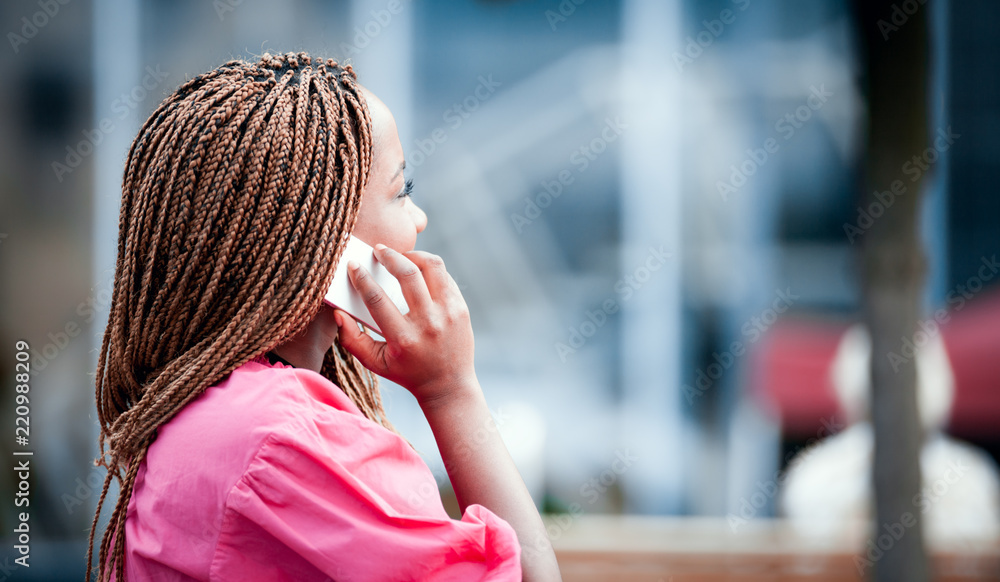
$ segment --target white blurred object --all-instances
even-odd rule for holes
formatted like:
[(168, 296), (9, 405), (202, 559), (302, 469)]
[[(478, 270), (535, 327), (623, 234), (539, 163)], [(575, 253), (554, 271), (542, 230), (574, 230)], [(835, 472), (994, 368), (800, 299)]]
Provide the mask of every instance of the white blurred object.
[[(863, 325), (857, 324), (847, 330), (841, 340), (831, 368), (831, 379), (839, 402), (849, 424), (869, 421), (871, 346), (870, 336)], [(918, 348), (917, 371), (918, 410), (922, 425), (928, 431), (940, 429), (947, 423), (954, 396), (954, 378), (941, 334), (934, 334), (925, 345)]]
[[(869, 415), (871, 340), (864, 326), (855, 325), (844, 334), (831, 367), (831, 377), (841, 406), (850, 424), (849, 428), (800, 453), (792, 462), (783, 481), (779, 502), (780, 511), (797, 527), (814, 535), (840, 535), (854, 523), (871, 517), (873, 436)], [(923, 514), (926, 539), (932, 543), (962, 539), (988, 539), (1000, 536), (1000, 482), (996, 465), (989, 456), (972, 446), (948, 437), (941, 431), (949, 416), (954, 395), (954, 378), (941, 335), (934, 335), (917, 353), (917, 388), (919, 416), (928, 437), (919, 457), (923, 484), (920, 493), (912, 501), (913, 513)]]
[(546, 428), (544, 417), (535, 406), (521, 401), (512, 401), (499, 406), (494, 417), (500, 434), (533, 500), (540, 507), (544, 490), (545, 464), (544, 460)]

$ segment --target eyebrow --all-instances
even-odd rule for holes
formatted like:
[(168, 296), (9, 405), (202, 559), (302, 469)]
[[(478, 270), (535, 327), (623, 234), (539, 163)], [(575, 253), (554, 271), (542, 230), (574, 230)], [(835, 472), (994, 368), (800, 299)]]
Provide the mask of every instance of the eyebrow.
[(394, 175), (392, 179), (393, 182), (405, 168), (406, 164), (405, 159), (400, 165)]

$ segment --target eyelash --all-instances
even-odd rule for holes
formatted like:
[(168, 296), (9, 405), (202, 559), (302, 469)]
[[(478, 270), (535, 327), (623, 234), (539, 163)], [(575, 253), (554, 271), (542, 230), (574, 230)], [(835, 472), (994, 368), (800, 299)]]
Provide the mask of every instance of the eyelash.
[(406, 180), (405, 185), (403, 192), (399, 196), (399, 198), (403, 198), (411, 196), (413, 189), (413, 180), (411, 179)]

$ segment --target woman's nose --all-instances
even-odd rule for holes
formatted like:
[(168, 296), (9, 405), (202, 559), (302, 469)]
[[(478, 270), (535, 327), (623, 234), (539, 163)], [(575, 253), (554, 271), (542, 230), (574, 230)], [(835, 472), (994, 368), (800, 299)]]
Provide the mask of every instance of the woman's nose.
[(426, 228), (427, 222), (427, 217), (423, 210), (410, 200), (409, 209), (413, 220), (416, 227), (416, 231), (418, 234)]

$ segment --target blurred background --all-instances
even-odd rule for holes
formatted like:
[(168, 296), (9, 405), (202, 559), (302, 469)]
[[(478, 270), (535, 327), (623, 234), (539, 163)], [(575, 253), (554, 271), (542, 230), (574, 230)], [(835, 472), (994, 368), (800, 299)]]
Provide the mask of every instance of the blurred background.
[[(179, 84), (230, 59), (299, 50), (348, 62), (395, 114), (416, 201), (430, 217), (417, 247), (442, 255), (470, 305), (477, 342), (477, 369), (491, 408), (539, 509), (544, 512), (567, 579), (596, 579), (572, 568), (600, 554), (620, 579), (691, 580), (715, 567), (738, 573), (795, 573), (803, 579), (855, 579), (870, 573), (856, 558), (875, 562), (863, 522), (870, 511), (866, 346), (859, 261), (866, 233), (895, 199), (923, 196), (917, 219), (926, 263), (920, 332), (900, 339), (899, 359), (917, 361), (919, 410), (930, 443), (922, 452), (923, 490), (911, 503), (923, 516), (938, 575), (955, 579), (999, 579), (997, 457), (1000, 452), (1000, 202), (995, 185), (1000, 163), (1000, 38), (992, 31), (1000, 6), (988, 0), (902, 1), (888, 6), (876, 24), (886, 44), (919, 19), (929, 36), (927, 139), (898, 170), (899, 189), (880, 183), (882, 209), (863, 198), (866, 103), (861, 78), (857, 17), (847, 0), (278, 1), (274, 0), (33, 0), (0, 3), (6, 46), (0, 50), (0, 316), (2, 423), (13, 433), (15, 340), (31, 345), (31, 568), (14, 564), (16, 475), (0, 471), (0, 511), (4, 535), (0, 579), (79, 579), (86, 560), (85, 543), (103, 474), (92, 466), (97, 440), (93, 377), (113, 284), (122, 165), (129, 145), (152, 109)], [(388, 417), (426, 458), (453, 513), (448, 480), (426, 421), (405, 389), (382, 382)], [(16, 445), (5, 437), (0, 445), (9, 461)]]

